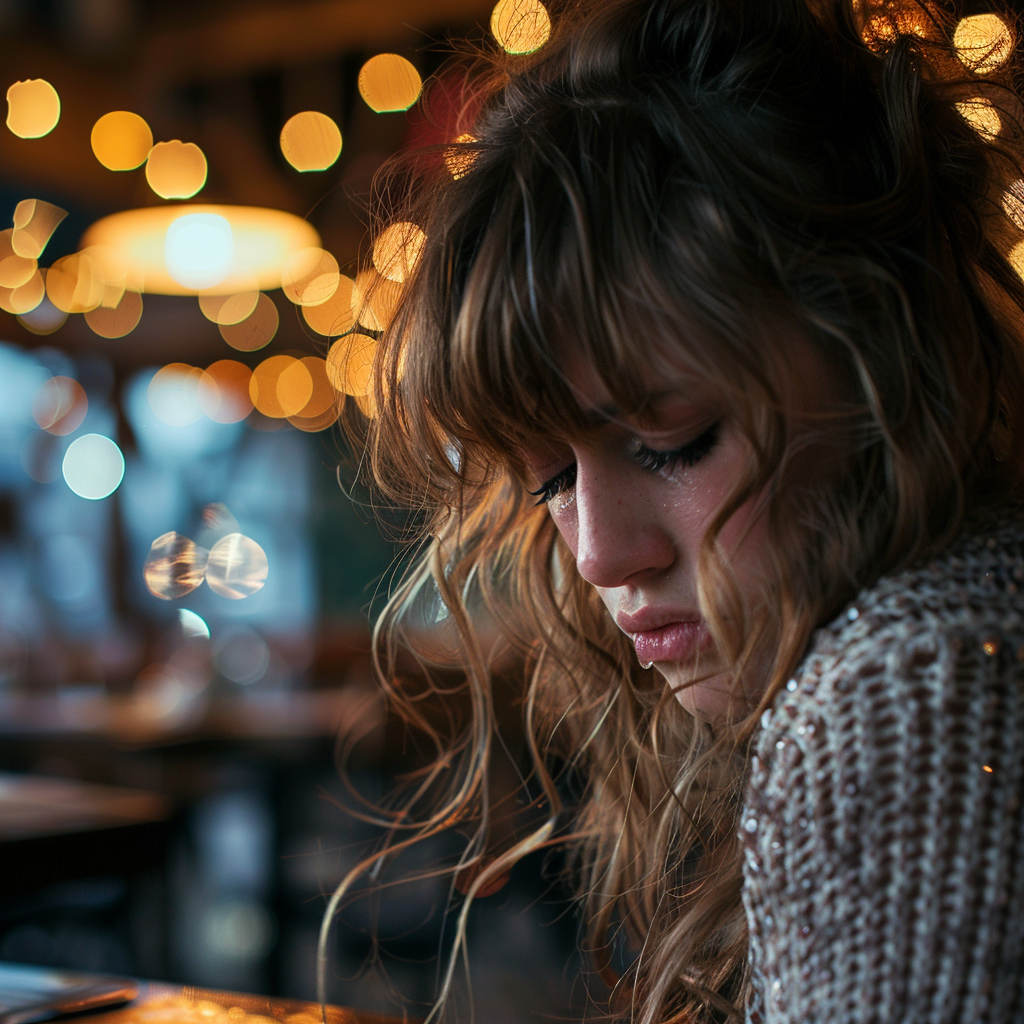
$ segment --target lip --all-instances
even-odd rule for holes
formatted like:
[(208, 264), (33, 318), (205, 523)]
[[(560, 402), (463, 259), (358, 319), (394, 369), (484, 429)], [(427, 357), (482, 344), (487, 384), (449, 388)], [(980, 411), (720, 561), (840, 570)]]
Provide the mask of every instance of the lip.
[(700, 615), (692, 612), (676, 610), (643, 609), (632, 615), (621, 613), (615, 617), (621, 629), (630, 636), (636, 650), (638, 659), (645, 664), (664, 662), (685, 661), (691, 659), (700, 651), (710, 646), (712, 639), (706, 624)]

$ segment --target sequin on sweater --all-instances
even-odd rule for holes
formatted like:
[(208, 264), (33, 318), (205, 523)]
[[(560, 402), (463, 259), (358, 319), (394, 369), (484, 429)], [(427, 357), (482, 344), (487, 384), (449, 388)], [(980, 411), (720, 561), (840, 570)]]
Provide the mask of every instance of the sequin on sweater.
[(883, 579), (816, 635), (800, 670), (762, 719), (739, 829), (745, 854), (743, 899), (749, 926), (753, 992), (746, 1016), (752, 1024), (1024, 1024), (1024, 518), (1016, 511), (992, 520), (987, 531), (966, 533), (934, 562)]

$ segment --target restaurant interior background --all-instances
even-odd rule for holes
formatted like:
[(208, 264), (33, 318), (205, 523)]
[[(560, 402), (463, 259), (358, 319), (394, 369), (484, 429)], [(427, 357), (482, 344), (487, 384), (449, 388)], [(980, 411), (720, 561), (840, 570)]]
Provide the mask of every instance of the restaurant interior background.
[[(363, 206), (373, 174), (387, 156), (412, 143), (444, 142), (444, 119), (423, 115), (414, 84), (439, 70), (451, 36), (488, 37), (491, 0), (1, 0), (0, 85), (46, 81), (9, 94), (9, 124), (0, 131), (0, 438), (0, 959), (134, 975), (198, 985), (314, 999), (316, 937), (328, 890), (382, 834), (344, 811), (336, 754), (354, 736), (347, 769), (362, 793), (379, 798), (405, 763), (369, 681), (367, 623), (395, 571), (395, 548), (351, 483), (351, 463), (334, 422), (338, 390), (359, 396), (358, 359), (387, 315), (373, 304), (355, 325), (350, 311), (375, 277), (378, 302), (403, 275), (370, 252)], [(574, 917), (539, 859), (475, 911), (470, 930), (478, 1013), (491, 1022), (524, 1020), (580, 1002)], [(442, 878), (403, 885), (345, 908), (336, 927), (327, 988), (331, 1001), (369, 1009), (421, 1011), (434, 990), (450, 883)], [(425, 847), (396, 867), (396, 875), (452, 857), (458, 838)], [(172, 252), (170, 223), (198, 202), (192, 242)], [(272, 267), (245, 265), (245, 249), (263, 231)], [(143, 246), (118, 263), (117, 245)], [(143, 266), (178, 259), (178, 271)]]

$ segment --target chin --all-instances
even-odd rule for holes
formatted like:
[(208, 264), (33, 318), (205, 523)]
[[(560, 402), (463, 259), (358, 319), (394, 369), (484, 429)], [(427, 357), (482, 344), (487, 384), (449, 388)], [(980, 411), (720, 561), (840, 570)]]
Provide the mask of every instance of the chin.
[[(688, 671), (677, 665), (655, 665), (655, 669), (661, 674), (683, 708), (695, 716), (713, 725), (725, 723), (731, 715), (744, 712), (738, 705), (734, 680), (729, 673), (721, 673), (695, 681), (692, 669)], [(747, 702), (742, 701), (744, 709)]]

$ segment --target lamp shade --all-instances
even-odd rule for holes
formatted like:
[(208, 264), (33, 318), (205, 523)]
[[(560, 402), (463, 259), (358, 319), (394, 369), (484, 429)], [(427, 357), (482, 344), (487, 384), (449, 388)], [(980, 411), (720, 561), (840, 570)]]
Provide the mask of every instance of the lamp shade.
[(80, 246), (100, 261), (109, 279), (123, 279), (130, 290), (167, 295), (228, 295), (257, 288), (264, 291), (281, 287), (283, 267), (289, 256), (303, 249), (321, 245), (318, 233), (307, 221), (290, 213), (266, 208), (203, 204), (189, 204), (132, 209), (114, 214), (95, 222), (83, 236)]

